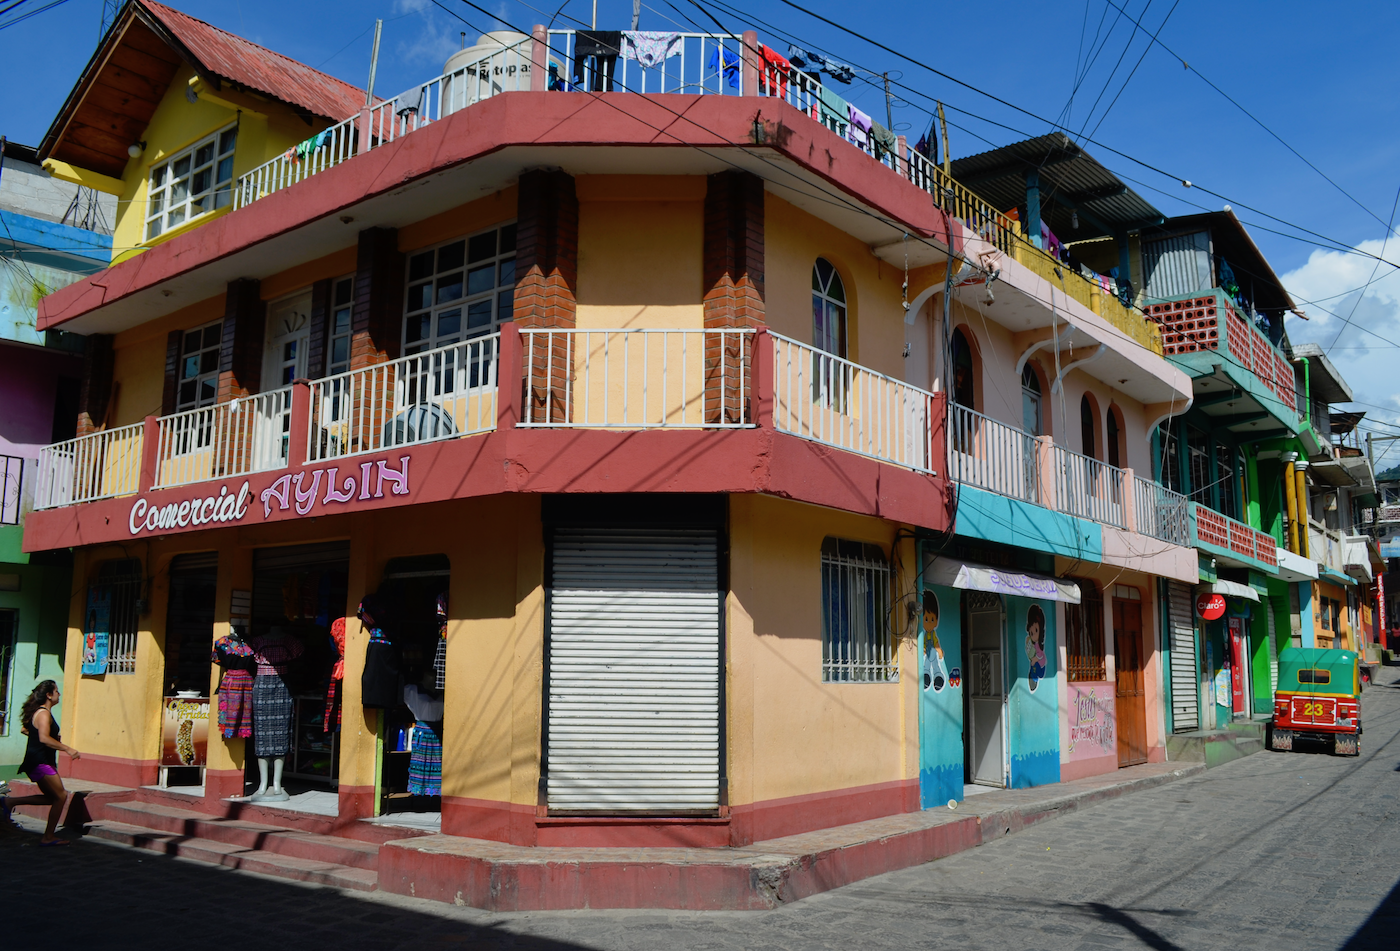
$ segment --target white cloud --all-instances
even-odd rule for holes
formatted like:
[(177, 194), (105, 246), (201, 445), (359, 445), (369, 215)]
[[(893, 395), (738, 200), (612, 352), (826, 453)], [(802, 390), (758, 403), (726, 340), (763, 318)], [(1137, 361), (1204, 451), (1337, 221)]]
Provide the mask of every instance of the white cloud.
[[(1315, 250), (1304, 265), (1281, 276), (1280, 280), (1310, 319), (1306, 321), (1290, 316), (1286, 325), (1292, 342), (1319, 342), (1350, 385), (1361, 410), (1366, 410), (1369, 419), (1400, 423), (1400, 283), (1400, 271), (1367, 256), (1337, 251)], [(1400, 259), (1400, 237), (1387, 242), (1378, 239), (1361, 242), (1356, 250), (1392, 260)], [(1390, 453), (1384, 465), (1396, 462), (1399, 450)], [(1362, 290), (1375, 273), (1375, 281)]]
[(406, 31), (411, 33), (410, 38), (398, 42), (394, 48), (397, 56), (401, 61), (431, 63), (440, 69), (449, 57), (461, 47), (460, 22), (455, 20), (448, 24), (430, 0), (396, 0), (395, 11), (401, 13), (416, 13), (417, 27), (406, 27)]

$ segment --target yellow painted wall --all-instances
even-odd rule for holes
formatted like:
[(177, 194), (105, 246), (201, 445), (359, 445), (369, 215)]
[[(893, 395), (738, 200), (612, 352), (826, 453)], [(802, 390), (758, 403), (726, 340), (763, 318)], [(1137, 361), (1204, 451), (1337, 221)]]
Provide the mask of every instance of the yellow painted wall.
[(174, 313), (119, 333), (113, 338), (113, 390), (108, 412), (113, 427), (139, 422), (148, 415), (161, 416), (168, 333), (173, 330), (188, 330), (222, 318), (225, 307), (224, 294), (181, 309)]
[(732, 805), (917, 778), (918, 741), (915, 681), (919, 670), (912, 641), (900, 647), (901, 683), (891, 684), (822, 684), (821, 545), (825, 536), (877, 543), (889, 552), (896, 528), (888, 522), (758, 495), (735, 495), (730, 500), (730, 592), (726, 616), (729, 776)]
[(398, 247), (401, 252), (408, 253), (443, 242), (475, 233), (516, 218), (518, 205), (518, 188), (511, 186), (425, 219), (401, 227), (398, 232)]
[(579, 232), (577, 326), (581, 329), (650, 327), (703, 328), (703, 250), (705, 178), (701, 176), (579, 176), (575, 181), (579, 200)]
[(842, 276), (848, 303), (848, 359), (901, 380), (904, 372), (902, 352), (905, 338), (902, 303), (903, 272), (876, 258), (866, 245), (839, 229), (807, 213), (769, 192), (765, 194), (765, 310), (771, 330), (810, 345), (813, 339), (812, 294), (812, 270), (817, 256), (828, 259)]
[(239, 131), (234, 164), (234, 178), (261, 165), (331, 124), (319, 118), (309, 125), (281, 103), (228, 90), (215, 94), (206, 89), (193, 104), (187, 98), (188, 81), (195, 75), (191, 67), (182, 64), (141, 138), (147, 144), (143, 153), (129, 160), (122, 178), (126, 187), (118, 200), (113, 241), (113, 263), (189, 229), (214, 219), (225, 211), (203, 215), (194, 222), (166, 232), (151, 242), (144, 241), (149, 169), (179, 151), (237, 120)]

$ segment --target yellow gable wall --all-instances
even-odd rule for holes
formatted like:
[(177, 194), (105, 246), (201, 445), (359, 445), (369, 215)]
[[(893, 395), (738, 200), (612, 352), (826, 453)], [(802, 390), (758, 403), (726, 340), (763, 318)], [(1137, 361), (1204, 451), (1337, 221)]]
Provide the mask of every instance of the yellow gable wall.
[(845, 232), (805, 212), (769, 192), (765, 201), (765, 309), (768, 326), (775, 332), (810, 345), (813, 339), (812, 272), (817, 256), (832, 262), (842, 278), (848, 298), (848, 359), (899, 379), (903, 379), (903, 347), (905, 339), (901, 287), (904, 272), (876, 258), (867, 246)]
[(226, 90), (216, 93), (200, 84), (203, 91), (195, 103), (186, 98), (189, 80), (195, 75), (192, 68), (182, 64), (141, 138), (147, 144), (143, 153), (129, 160), (122, 178), (126, 187), (118, 201), (113, 239), (113, 259), (115, 263), (194, 226), (212, 221), (216, 214), (205, 214), (193, 222), (171, 229), (149, 243), (145, 242), (149, 176), (151, 168), (183, 149), (237, 121), (238, 135), (234, 161), (234, 180), (332, 124), (325, 119), (313, 119), (309, 125), (282, 103)]
[(652, 327), (700, 329), (703, 325), (703, 249), (705, 180), (704, 176), (601, 176), (578, 176), (579, 224), (577, 323), (578, 329)]
[[(730, 593), (726, 610), (728, 739), (731, 804), (740, 804), (910, 779), (917, 776), (917, 694), (911, 687), (920, 671), (912, 641), (900, 647), (901, 684), (822, 683), (821, 543), (826, 536), (879, 544), (889, 556), (896, 526), (884, 521), (760, 495), (733, 495), (730, 502)], [(904, 563), (913, 563), (911, 547), (904, 552)], [(899, 578), (899, 591), (909, 586), (909, 579)]]

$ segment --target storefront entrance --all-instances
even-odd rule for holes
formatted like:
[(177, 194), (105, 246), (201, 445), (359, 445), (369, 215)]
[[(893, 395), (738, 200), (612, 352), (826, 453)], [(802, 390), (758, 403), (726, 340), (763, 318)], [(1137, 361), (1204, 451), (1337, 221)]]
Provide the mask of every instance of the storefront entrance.
[(1142, 643), (1142, 615), (1140, 595), (1135, 589), (1126, 589), (1121, 585), (1115, 587), (1113, 606), (1116, 682), (1116, 700), (1119, 767), (1147, 762), (1146, 709)]
[(964, 595), (968, 635), (967, 640), (968, 702), (967, 745), (968, 781), (974, 784), (1001, 787), (1007, 785), (1007, 771), (1005, 717), (1006, 694), (1004, 675), (1004, 634), (1005, 614), (1000, 596), (984, 592), (968, 591)]

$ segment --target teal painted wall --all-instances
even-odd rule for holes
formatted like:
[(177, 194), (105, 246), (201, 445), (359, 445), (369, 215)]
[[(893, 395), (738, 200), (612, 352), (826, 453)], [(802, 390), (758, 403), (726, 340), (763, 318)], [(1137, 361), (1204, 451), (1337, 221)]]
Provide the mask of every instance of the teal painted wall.
[(1102, 562), (1102, 529), (1095, 523), (1078, 519), (1026, 502), (1005, 497), (964, 485), (959, 488), (956, 529), (957, 535), (989, 541), (1092, 562)]
[[(1014, 789), (1060, 782), (1059, 714), (1056, 669), (1057, 648), (1055, 603), (1006, 596), (1007, 644), (1009, 687), (1008, 710), (1009, 723), (1010, 783)], [(1044, 644), (1030, 643), (1027, 618), (1035, 613), (1044, 618)]]
[(1314, 624), (1313, 607), (1312, 584), (1305, 581), (1297, 584), (1299, 599), (1301, 627), (1301, 647), (1316, 647), (1316, 632)]
[[(963, 691), (961, 673), (962, 642), (961, 621), (961, 591), (950, 587), (925, 585), (922, 593), (921, 612), (922, 634), (921, 638), (922, 656), (920, 683), (920, 767), (919, 778), (921, 807), (926, 809), (945, 805), (950, 801), (962, 801), (964, 797)], [(935, 645), (943, 652), (939, 657)]]
[[(22, 759), (26, 739), (17, 721), (20, 706), (35, 684), (47, 678), (62, 682), (62, 665), (67, 626), (71, 572), (70, 568), (30, 564), (0, 563), (0, 573), (19, 575), (20, 591), (0, 591), (0, 610), (16, 611), (17, 633), (15, 650), (10, 662), (9, 692), (5, 700), (9, 716), (0, 739), (0, 779), (13, 778)], [(54, 711), (62, 723), (61, 705)]]

